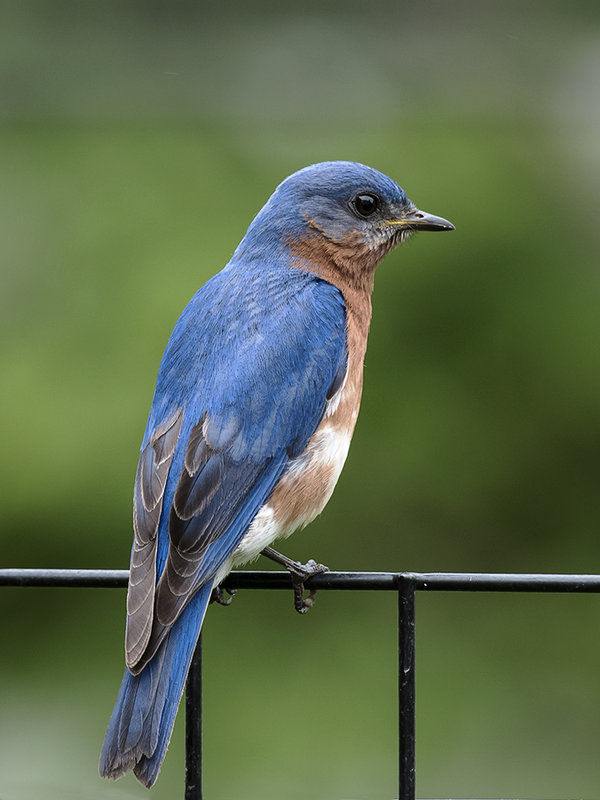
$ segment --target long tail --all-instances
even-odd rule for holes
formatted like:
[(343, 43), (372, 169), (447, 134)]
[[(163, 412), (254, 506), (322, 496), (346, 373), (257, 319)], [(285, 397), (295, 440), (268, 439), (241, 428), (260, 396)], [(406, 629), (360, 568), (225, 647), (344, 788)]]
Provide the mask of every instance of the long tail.
[(207, 605), (210, 599), (213, 581), (203, 586), (193, 597), (152, 659), (139, 675), (134, 676), (126, 668), (105, 737), (100, 758), (99, 769), (101, 776), (116, 779), (129, 770), (133, 770), (137, 778), (149, 788), (155, 782), (167, 749), (191, 660), (199, 635)]

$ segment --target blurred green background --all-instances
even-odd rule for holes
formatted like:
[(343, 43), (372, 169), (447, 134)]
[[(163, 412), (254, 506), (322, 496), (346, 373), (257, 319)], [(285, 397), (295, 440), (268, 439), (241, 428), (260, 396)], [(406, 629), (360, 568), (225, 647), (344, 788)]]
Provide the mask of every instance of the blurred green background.
[[(126, 568), (130, 549), (132, 480), (160, 356), (178, 314), (199, 285), (224, 265), (252, 218), (281, 178), (306, 164), (325, 159), (358, 159), (394, 176), (418, 205), (457, 224), (451, 236), (419, 235), (387, 258), (377, 277), (362, 410), (349, 459), (334, 497), (320, 519), (286, 545), (286, 552), (340, 569), (598, 572), (600, 568), (600, 312), (600, 12), (597, 2), (384, 2), (276, 3), (54, 2), (3, 3), (0, 24), (2, 95), (0, 117), (2, 460), (1, 524), (3, 566)], [(205, 780), (207, 800), (389, 800), (396, 796), (396, 609), (393, 595), (321, 593), (311, 615), (296, 616), (288, 593), (240, 592), (230, 608), (211, 607), (205, 627)], [(418, 794), (422, 797), (593, 797), (600, 787), (600, 597), (456, 595), (418, 595)], [(113, 785), (97, 777), (97, 757), (122, 671), (124, 591), (1, 589), (0, 798), (141, 798), (149, 795), (131, 775)], [(183, 729), (180, 719), (153, 799), (183, 797)]]

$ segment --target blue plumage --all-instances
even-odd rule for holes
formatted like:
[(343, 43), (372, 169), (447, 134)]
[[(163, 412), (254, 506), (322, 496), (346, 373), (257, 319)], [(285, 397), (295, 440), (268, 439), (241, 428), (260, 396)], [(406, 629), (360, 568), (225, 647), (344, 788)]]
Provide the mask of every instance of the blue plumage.
[[(153, 781), (163, 758), (171, 728), (216, 571), (232, 553), (292, 458), (302, 451), (323, 415), (327, 392), (346, 359), (345, 306), (339, 290), (311, 274), (297, 269), (258, 270), (233, 264), (206, 283), (191, 300), (176, 325), (163, 356), (142, 449), (148, 445), (154, 431), (180, 408), (183, 417), (164, 492), (163, 507), (170, 510), (180, 480), (191, 431), (200, 420), (205, 420), (205, 442), (211, 452), (188, 499), (192, 503), (207, 496), (202, 480), (213, 462), (220, 461), (218, 483), (207, 502), (175, 531), (169, 513), (162, 513), (157, 533), (156, 575), (159, 582), (175, 538), (192, 568), (179, 581), (177, 598), (167, 597), (167, 611), (161, 614), (161, 583), (157, 591), (158, 636), (164, 633), (164, 623), (175, 622), (172, 632), (138, 676), (126, 670), (101, 759), (101, 773), (118, 774), (131, 767), (143, 782)], [(199, 559), (190, 559), (202, 538), (211, 540)], [(160, 741), (156, 738), (156, 721), (160, 713), (162, 734)], [(115, 759), (114, 741), (118, 725), (119, 759)], [(179, 680), (166, 679), (176, 670)]]
[(163, 356), (140, 454), (134, 493), (134, 534), (127, 605), (126, 669), (100, 756), (100, 774), (115, 778), (131, 768), (147, 787), (155, 781), (166, 750), (191, 659), (211, 593), (235, 563), (257, 556), (268, 543), (314, 518), (328, 501), (344, 461), (358, 412), (362, 382), (362, 366), (371, 311), (370, 298), (374, 269), (391, 247), (415, 229), (452, 229), (450, 222), (419, 212), (393, 180), (361, 164), (329, 162), (307, 168), (284, 180), (254, 220), (228, 265), (197, 292), (178, 320)]
[(210, 581), (193, 596), (185, 613), (181, 615), (154, 657), (139, 675), (132, 675), (126, 668), (107, 730), (100, 758), (100, 774), (115, 777), (132, 768), (139, 780), (149, 787), (155, 782), (167, 748), (192, 657), (198, 638), (212, 589)]
[[(157, 386), (142, 447), (146, 444), (153, 430), (177, 408), (184, 408), (183, 422), (165, 491), (165, 504), (173, 498), (182, 468), (190, 429), (205, 418), (205, 440), (214, 453), (220, 454), (224, 462), (222, 479), (205, 512), (211, 514), (215, 506), (231, 520), (228, 525), (220, 521), (225, 533), (207, 549), (198, 581), (209, 579), (218, 563), (232, 551), (245, 529), (233, 521), (239, 516), (252, 519), (290, 458), (302, 451), (323, 415), (327, 392), (341, 366), (346, 361), (345, 306), (339, 290), (311, 274), (297, 269), (245, 269), (232, 264), (205, 284), (186, 307), (171, 336), (160, 367)], [(162, 514), (156, 566), (159, 577), (162, 572), (169, 542), (167, 515)]]

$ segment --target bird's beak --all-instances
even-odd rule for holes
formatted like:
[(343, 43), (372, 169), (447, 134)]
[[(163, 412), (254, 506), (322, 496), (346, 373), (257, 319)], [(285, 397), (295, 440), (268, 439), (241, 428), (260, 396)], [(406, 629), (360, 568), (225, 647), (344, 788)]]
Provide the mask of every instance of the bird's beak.
[(450, 222), (444, 218), (427, 213), (416, 208), (413, 208), (407, 211), (405, 215), (397, 219), (386, 221), (386, 224), (392, 226), (400, 226), (408, 228), (415, 231), (425, 230), (426, 231), (444, 231), (455, 230), (455, 226)]

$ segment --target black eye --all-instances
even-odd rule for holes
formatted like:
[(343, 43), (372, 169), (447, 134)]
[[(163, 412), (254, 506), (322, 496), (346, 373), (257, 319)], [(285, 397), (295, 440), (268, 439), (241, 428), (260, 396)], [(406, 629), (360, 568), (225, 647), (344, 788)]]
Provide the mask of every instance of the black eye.
[(372, 216), (378, 209), (380, 204), (379, 198), (375, 195), (368, 193), (360, 193), (352, 200), (352, 205), (357, 214), (365, 218)]

